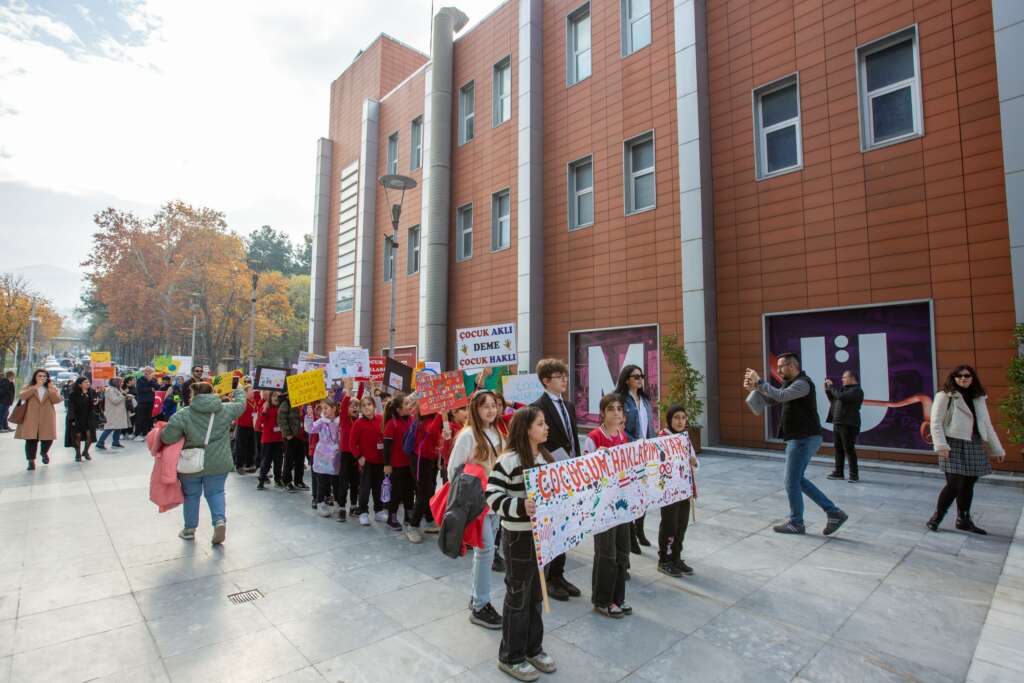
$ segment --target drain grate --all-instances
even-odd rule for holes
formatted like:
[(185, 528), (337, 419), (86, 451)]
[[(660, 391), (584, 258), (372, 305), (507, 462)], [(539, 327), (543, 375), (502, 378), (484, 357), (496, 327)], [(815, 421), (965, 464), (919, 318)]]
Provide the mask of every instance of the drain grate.
[(228, 599), (235, 605), (247, 603), (263, 597), (263, 595), (259, 589), (253, 589), (228, 595)]

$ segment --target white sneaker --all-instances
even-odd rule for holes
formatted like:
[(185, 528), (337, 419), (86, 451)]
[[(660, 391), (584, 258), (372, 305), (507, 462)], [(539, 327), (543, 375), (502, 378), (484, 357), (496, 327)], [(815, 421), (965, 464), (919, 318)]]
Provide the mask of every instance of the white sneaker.
[(215, 525), (213, 536), (210, 542), (214, 545), (218, 545), (224, 542), (226, 534), (226, 522), (223, 520), (218, 520)]
[(318, 513), (323, 517), (329, 517), (331, 514), (331, 506), (324, 502), (318, 503)]
[(407, 538), (411, 543), (418, 544), (423, 542), (423, 538), (418, 528), (412, 527), (410, 526), (405, 529), (405, 534)]
[(532, 665), (528, 661), (524, 661), (517, 664), (508, 664), (498, 661), (498, 668), (512, 677), (520, 681), (536, 681), (540, 676), (539, 671)]
[(365, 526), (369, 526), (370, 522), (368, 513), (361, 513), (359, 516), (359, 521), (360, 525)]
[(434, 522), (432, 521), (427, 523), (424, 529), (424, 533), (429, 534), (438, 534), (440, 531), (440, 527)]
[(386, 522), (388, 519), (388, 511), (377, 511), (374, 515), (375, 521), (380, 522)]
[(527, 662), (534, 666), (538, 670), (544, 673), (553, 673), (558, 669), (553, 658), (545, 652), (543, 651), (534, 657), (527, 657)]

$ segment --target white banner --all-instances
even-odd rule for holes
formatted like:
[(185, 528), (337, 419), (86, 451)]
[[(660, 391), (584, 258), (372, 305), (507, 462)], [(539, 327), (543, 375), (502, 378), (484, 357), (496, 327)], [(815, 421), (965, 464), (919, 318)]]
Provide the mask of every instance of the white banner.
[(327, 375), (330, 380), (370, 376), (369, 350), (356, 347), (348, 347), (346, 348), (339, 348), (329, 353), (329, 362), (327, 368)]
[(540, 398), (544, 392), (544, 387), (536, 374), (502, 376), (503, 385), (502, 394), (507, 404), (517, 403), (529, 404)]
[(487, 367), (513, 365), (518, 364), (516, 328), (514, 323), (502, 324), (458, 329), (456, 336), (456, 352), (458, 369), (468, 371), (477, 370)]

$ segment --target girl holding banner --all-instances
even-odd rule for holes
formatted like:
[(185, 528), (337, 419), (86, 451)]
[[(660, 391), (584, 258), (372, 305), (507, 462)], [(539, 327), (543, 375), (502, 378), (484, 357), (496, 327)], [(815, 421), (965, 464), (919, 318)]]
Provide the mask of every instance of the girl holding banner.
[[(681, 552), (690, 517), (691, 498), (686, 498), (661, 508), (658, 540), (659, 548), (658, 571), (669, 576), (676, 577), (693, 574), (693, 570), (681, 557)], [(685, 432), (688, 425), (688, 416), (682, 405), (675, 405), (668, 409), (666, 416), (667, 429), (661, 431), (658, 436), (666, 436)], [(689, 458), (691, 471), (696, 473), (698, 462), (691, 448)], [(694, 498), (696, 498), (696, 484), (694, 483)]]
[(502, 542), (506, 565), (505, 580), (507, 589), (503, 608), (502, 635), (498, 657), (498, 668), (520, 681), (533, 681), (539, 679), (539, 672), (553, 673), (557, 667), (552, 657), (543, 651), (542, 578), (538, 566), (530, 517), (536, 510), (534, 501), (526, 496), (524, 471), (539, 464), (555, 462), (553, 458), (542, 445), (548, 438), (548, 429), (542, 409), (530, 406), (517, 411), (510, 424), (509, 448), (496, 463), (488, 478), (487, 503), (500, 519), (504, 531)]

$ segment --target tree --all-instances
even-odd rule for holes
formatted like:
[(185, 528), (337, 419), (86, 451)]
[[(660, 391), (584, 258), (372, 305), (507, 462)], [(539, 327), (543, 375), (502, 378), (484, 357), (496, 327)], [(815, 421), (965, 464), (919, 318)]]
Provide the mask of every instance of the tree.
[(303, 242), (300, 248), (298, 245), (294, 250), (291, 274), (296, 275), (308, 275), (311, 273), (312, 255), (312, 234), (308, 233), (303, 236)]
[(290, 273), (293, 263), (292, 245), (286, 233), (274, 230), (268, 225), (264, 225), (258, 230), (251, 232), (246, 240), (246, 248), (249, 265), (252, 269), (261, 272), (275, 271), (286, 274)]
[(35, 330), (35, 340), (37, 344), (58, 335), (63, 324), (63, 319), (53, 308), (49, 301), (31, 291), (24, 277), (3, 273), (0, 277), (0, 370), (5, 369), (7, 352), (14, 350), (19, 343), (24, 345), (28, 342), (33, 304), (35, 304), (35, 313), (38, 323)]
[(306, 349), (308, 342), (308, 328), (310, 281), (309, 275), (294, 275), (287, 280), (286, 287), (287, 297), (292, 314), (289, 319), (281, 323), (280, 334), (267, 338), (259, 347), (258, 361), (270, 365), (281, 365), (288, 366), (295, 361), (297, 349)]
[(670, 406), (682, 405), (686, 412), (690, 425), (695, 426), (699, 425), (699, 419), (703, 412), (704, 406), (697, 393), (700, 385), (704, 378), (690, 363), (685, 349), (674, 335), (665, 335), (662, 339), (662, 357), (667, 364), (668, 376), (667, 387), (662, 393), (661, 410), (663, 418)]
[(1012, 442), (1018, 444), (1024, 443), (1024, 324), (1016, 324), (1014, 332), (1014, 343), (1017, 349), (1017, 353), (1011, 361), (1007, 371), (1008, 386), (1006, 395), (1000, 404), (1003, 422)]

